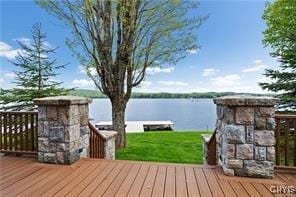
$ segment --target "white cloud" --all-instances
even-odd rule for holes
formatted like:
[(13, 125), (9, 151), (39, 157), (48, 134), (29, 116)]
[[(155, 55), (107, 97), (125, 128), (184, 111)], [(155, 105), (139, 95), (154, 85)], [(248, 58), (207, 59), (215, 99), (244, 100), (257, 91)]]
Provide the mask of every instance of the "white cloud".
[(79, 69), (79, 73), (81, 73), (86, 74), (86, 70), (84, 66), (79, 65), (78, 68)]
[(192, 50), (187, 50), (188, 53), (192, 54), (196, 54), (198, 50), (196, 49), (190, 49)]
[(243, 69), (242, 73), (243, 72), (246, 72), (244, 73), (249, 72), (255, 72), (260, 71), (267, 67), (267, 65), (262, 64), (258, 64), (260, 65), (256, 65), (248, 68)]
[(263, 61), (261, 60), (254, 60), (253, 62), (255, 65), (249, 67), (242, 70), (242, 72), (248, 73), (246, 72), (255, 72), (263, 70), (263, 69), (269, 67), (261, 62)]
[(237, 86), (221, 87), (217, 87), (217, 88), (212, 90), (212, 91), (219, 92), (228, 92), (245, 93), (262, 93), (262, 91), (257, 91), (257, 88), (252, 86), (239, 85)]
[(94, 82), (92, 80), (82, 79), (76, 79), (72, 81), (72, 84), (78, 87), (92, 87), (94, 86)]
[(140, 85), (143, 87), (144, 85), (146, 87), (151, 85), (153, 83), (150, 81), (142, 81)]
[(50, 43), (46, 41), (44, 43), (43, 41), (43, 45), (48, 49), (50, 49), (54, 48), (51, 43)]
[(22, 53), (24, 52), (20, 49), (14, 49), (9, 45), (4, 42), (0, 41), (0, 57), (3, 57), (9, 59), (13, 59), (19, 54), (17, 53)]
[(17, 75), (13, 72), (8, 72), (10, 73), (6, 73), (5, 72), (4, 77), (11, 78), (15, 78), (16, 76)]
[(257, 59), (259, 60), (254, 60), (253, 63), (256, 64), (262, 64), (262, 60)]
[(259, 78), (257, 81), (257, 83), (271, 83), (272, 81), (270, 78), (266, 77), (261, 77), (263, 78)]
[[(17, 38), (13, 40), (18, 41), (27, 46), (31, 46), (33, 43), (32, 39), (24, 37), (19, 37), (21, 38)], [(44, 41), (42, 42), (42, 43), (45, 49), (50, 49), (54, 47), (49, 43), (50, 42)]]
[(175, 68), (173, 67), (164, 68), (158, 67), (148, 67), (146, 70), (148, 74), (152, 74), (163, 73), (169, 73), (173, 72)]
[(226, 75), (222, 77), (219, 77), (211, 79), (212, 83), (213, 86), (220, 87), (229, 87), (241, 85), (240, 84), (241, 77), (240, 76), (236, 74), (231, 74), (233, 75)]
[(58, 83), (63, 82), (61, 80), (53, 78), (50, 78), (49, 81)]
[(203, 76), (207, 77), (208, 76), (214, 75), (216, 73), (220, 71), (219, 69), (211, 68), (206, 68), (208, 69), (204, 69), (202, 75)]
[(171, 86), (188, 86), (188, 83), (183, 82), (179, 81), (160, 81), (156, 82), (162, 85)]
[(23, 44), (27, 45), (31, 45), (32, 44), (32, 40), (30, 38), (20, 37), (22, 38), (17, 38), (13, 40), (18, 41), (22, 43)]
[[(78, 66), (79, 72), (80, 73), (87, 74), (87, 71), (85, 66), (80, 66), (82, 65)], [(93, 76), (97, 74), (96, 69), (92, 67), (87, 69), (89, 70), (89, 71), (92, 76), (93, 74)]]
[(158, 81), (154, 82), (148, 81), (144, 81), (139, 85), (141, 86), (136, 87), (136, 92), (156, 93), (161, 92), (168, 92), (175, 93), (180, 92), (178, 93), (185, 92), (190, 92), (191, 88), (190, 90), (189, 84), (179, 81)]

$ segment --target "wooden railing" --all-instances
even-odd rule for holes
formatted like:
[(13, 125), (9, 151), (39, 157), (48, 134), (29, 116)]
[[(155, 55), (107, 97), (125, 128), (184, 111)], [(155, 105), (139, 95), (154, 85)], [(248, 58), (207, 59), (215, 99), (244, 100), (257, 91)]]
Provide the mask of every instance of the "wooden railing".
[(216, 146), (216, 130), (215, 130), (210, 139), (207, 143), (207, 148), (208, 152), (207, 159), (207, 163), (210, 165), (216, 165), (217, 163)]
[(103, 159), (105, 155), (104, 154), (104, 146), (106, 141), (104, 137), (100, 134), (96, 128), (89, 122), (90, 135), (89, 142), (89, 146), (90, 150), (89, 157), (92, 158), (101, 158)]
[(276, 114), (275, 117), (276, 122), (275, 137), (276, 141), (275, 143), (276, 161), (276, 165), (279, 166), (296, 166), (296, 115)]
[(5, 153), (19, 153), (32, 154), (36, 154), (38, 145), (37, 143), (38, 123), (37, 125), (38, 117), (38, 112), (26, 112), (4, 111), (0, 111), (0, 152)]

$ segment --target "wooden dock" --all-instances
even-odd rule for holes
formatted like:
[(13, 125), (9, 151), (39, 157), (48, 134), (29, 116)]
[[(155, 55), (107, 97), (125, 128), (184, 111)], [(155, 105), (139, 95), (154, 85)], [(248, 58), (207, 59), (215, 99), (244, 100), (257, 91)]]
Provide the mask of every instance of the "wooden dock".
[(37, 162), (36, 158), (10, 157), (0, 157), (0, 196), (28, 196), (32, 197), (43, 196), (104, 196), (108, 197), (119, 196), (146, 196), (189, 197), (194, 196), (209, 197), (214, 196), (221, 197), (225, 196), (229, 197), (236, 196), (273, 196), (270, 190), (270, 186), (283, 185), (295, 186), (296, 182), (296, 174), (289, 173), (276, 172), (274, 179), (262, 179), (235, 177), (231, 177), (225, 176), (220, 168), (198, 165), (174, 164), (146, 162), (104, 160), (96, 159), (81, 159), (71, 166), (65, 165), (43, 164)]
[[(172, 130), (173, 122), (169, 121), (126, 121), (126, 132), (129, 133), (142, 132), (147, 131), (166, 130)], [(101, 121), (97, 123), (94, 126), (100, 130), (110, 130), (112, 127), (112, 122), (110, 121)]]

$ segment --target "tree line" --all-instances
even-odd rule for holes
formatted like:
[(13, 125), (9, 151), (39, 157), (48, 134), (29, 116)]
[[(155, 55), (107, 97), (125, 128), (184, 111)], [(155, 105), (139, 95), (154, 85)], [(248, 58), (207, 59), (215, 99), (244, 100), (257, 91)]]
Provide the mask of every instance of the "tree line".
[[(144, 93), (134, 92), (136, 93), (132, 93), (131, 98), (141, 98), (154, 99), (161, 98), (181, 98), (190, 99), (190, 98), (194, 99), (203, 98), (214, 98), (224, 96), (240, 94), (256, 96), (273, 96), (270, 94), (255, 94), (245, 93), (225, 92), (215, 92), (195, 93), (169, 93), (165, 92), (155, 93)], [(107, 98), (105, 95), (96, 90), (77, 89), (69, 92), (69, 95), (86, 97), (93, 98)]]

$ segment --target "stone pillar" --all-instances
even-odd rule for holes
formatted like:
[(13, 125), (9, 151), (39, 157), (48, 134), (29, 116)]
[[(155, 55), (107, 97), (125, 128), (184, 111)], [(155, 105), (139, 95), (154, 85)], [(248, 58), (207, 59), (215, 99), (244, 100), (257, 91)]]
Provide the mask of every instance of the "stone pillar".
[(275, 110), (274, 105), (278, 103), (278, 99), (267, 97), (253, 97), (240, 95), (238, 96), (227, 96), (214, 99), (214, 102), (217, 106), (217, 119), (216, 126), (217, 132), (216, 136), (217, 144), (217, 158), (218, 164), (222, 167), (225, 174), (233, 176), (242, 176), (266, 178), (272, 178), (274, 173), (274, 160), (275, 156), (274, 139), (274, 129), (275, 125), (274, 116)]
[(34, 99), (34, 104), (38, 105), (38, 161), (46, 163), (71, 164), (80, 159), (80, 157), (87, 157), (89, 153), (89, 139), (88, 116), (88, 105), (91, 101), (91, 99), (81, 97), (67, 96), (57, 96), (55, 97), (49, 97)]
[(103, 136), (105, 140), (104, 147), (104, 159), (113, 160), (115, 159), (116, 146), (115, 141), (117, 133), (116, 131), (98, 130), (99, 133)]

